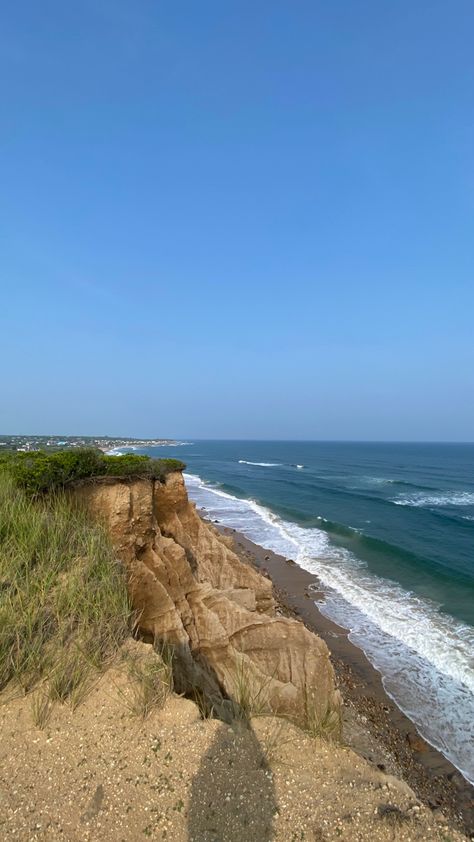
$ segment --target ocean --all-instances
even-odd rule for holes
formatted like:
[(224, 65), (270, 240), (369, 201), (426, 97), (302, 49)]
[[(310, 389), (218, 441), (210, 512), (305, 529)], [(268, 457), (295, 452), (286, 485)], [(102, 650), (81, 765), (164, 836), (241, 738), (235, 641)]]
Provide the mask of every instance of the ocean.
[(363, 443), (234, 441), (197, 441), (177, 447), (157, 447), (141, 451), (153, 456), (177, 456), (188, 464), (185, 476), (189, 496), (214, 519), (241, 532), (257, 544), (293, 559), (320, 578), (326, 598), (318, 607), (327, 616), (350, 631), (350, 640), (362, 650), (381, 674), (385, 690), (418, 727), (419, 732), (474, 784), (474, 444)]

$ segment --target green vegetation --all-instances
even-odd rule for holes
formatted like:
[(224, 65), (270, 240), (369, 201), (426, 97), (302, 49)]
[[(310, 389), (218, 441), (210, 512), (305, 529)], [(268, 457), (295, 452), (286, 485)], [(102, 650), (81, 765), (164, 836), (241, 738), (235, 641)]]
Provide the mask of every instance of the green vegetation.
[(307, 686), (304, 690), (305, 714), (303, 729), (313, 738), (317, 738), (329, 741), (338, 741), (341, 737), (341, 723), (339, 713), (333, 710), (328, 706), (322, 714), (319, 712), (315, 703), (313, 691), (309, 691)]
[[(7, 687), (26, 692), (38, 686), (32, 709), (34, 722), (41, 728), (47, 722), (54, 702), (70, 701), (74, 706), (81, 701), (93, 681), (114, 659), (131, 632), (132, 614), (128, 596), (125, 570), (117, 558), (105, 529), (63, 492), (67, 486), (80, 480), (93, 480), (103, 477), (146, 477), (163, 482), (169, 472), (184, 469), (183, 463), (172, 459), (156, 460), (130, 453), (123, 456), (108, 456), (92, 448), (78, 448), (54, 453), (5, 451), (0, 454), (0, 691)], [(135, 688), (134, 710), (144, 718), (155, 704), (163, 701), (171, 686), (171, 667), (169, 661), (155, 656), (149, 664), (135, 666), (131, 673)]]
[(268, 676), (262, 681), (258, 681), (252, 673), (242, 655), (237, 662), (234, 677), (234, 686), (232, 695), (234, 706), (234, 718), (248, 722), (252, 716), (268, 715), (273, 712), (270, 700), (270, 685), (274, 676)]
[(9, 470), (0, 470), (0, 691), (8, 685), (26, 692), (42, 682), (34, 714), (38, 724), (46, 720), (50, 701), (67, 699), (77, 705), (97, 673), (109, 664), (130, 632), (131, 610), (127, 593), (125, 571), (117, 559), (104, 529), (63, 495), (58, 493), (34, 499), (17, 485)]
[(124, 699), (130, 711), (144, 721), (153, 709), (162, 708), (173, 689), (173, 651), (171, 647), (164, 644), (159, 650), (155, 650), (146, 657), (130, 655), (126, 658), (128, 665), (128, 673), (133, 691), (130, 699)]
[(120, 456), (110, 456), (92, 448), (77, 448), (50, 453), (43, 451), (22, 452), (10, 451), (0, 453), (0, 467), (6, 469), (17, 485), (31, 494), (39, 494), (64, 488), (68, 485), (79, 480), (108, 476), (124, 478), (131, 477), (145, 477), (163, 482), (170, 472), (183, 470), (186, 466), (178, 459), (152, 459), (147, 456), (130, 453)]
[[(329, 706), (321, 713), (313, 690), (306, 685), (303, 687), (304, 707), (303, 717), (294, 717), (281, 713), (273, 707), (271, 699), (271, 683), (276, 674), (257, 679), (242, 655), (237, 661), (234, 676), (232, 697), (233, 703), (232, 719), (250, 722), (252, 717), (263, 716), (273, 716), (277, 719), (290, 721), (297, 725), (311, 737), (336, 742), (341, 739), (341, 723), (338, 710), (332, 710)], [(202, 716), (205, 699), (201, 702), (195, 699), (199, 704)]]

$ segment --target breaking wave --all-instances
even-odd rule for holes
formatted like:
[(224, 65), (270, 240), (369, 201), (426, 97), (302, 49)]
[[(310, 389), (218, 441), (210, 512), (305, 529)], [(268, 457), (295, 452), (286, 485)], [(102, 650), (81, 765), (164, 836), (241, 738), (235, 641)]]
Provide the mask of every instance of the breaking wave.
[(237, 461), (240, 463), (238, 464), (244, 464), (256, 466), (267, 467), (277, 467), (281, 466), (281, 463), (258, 462), (255, 462), (241, 459)]
[(121, 446), (123, 447), (118, 447), (105, 451), (105, 455), (121, 456), (138, 449), (138, 446)]
[(253, 541), (283, 556), (295, 559), (299, 565), (317, 576), (325, 589), (325, 602), (317, 605), (324, 614), (348, 630), (351, 641), (363, 650), (381, 675), (386, 691), (417, 726), (422, 736), (449, 759), (470, 782), (474, 784), (474, 756), (472, 750), (474, 739), (474, 629), (441, 612), (437, 604), (407, 591), (393, 581), (371, 574), (365, 563), (348, 550), (334, 545), (324, 528), (306, 528), (285, 520), (254, 500), (241, 499), (205, 483), (197, 475), (185, 474), (189, 495), (199, 505), (206, 508), (211, 517), (239, 531)]
[(392, 499), (392, 502), (401, 506), (424, 507), (451, 506), (474, 506), (474, 492), (462, 491), (448, 491), (450, 492), (439, 493), (432, 495), (414, 495)]

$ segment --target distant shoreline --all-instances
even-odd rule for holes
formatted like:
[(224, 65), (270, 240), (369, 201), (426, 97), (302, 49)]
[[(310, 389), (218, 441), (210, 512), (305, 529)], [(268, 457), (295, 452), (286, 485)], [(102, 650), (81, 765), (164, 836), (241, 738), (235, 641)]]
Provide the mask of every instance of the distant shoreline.
[(48, 451), (83, 448), (95, 448), (109, 455), (119, 455), (118, 451), (124, 451), (157, 447), (173, 447), (191, 443), (186, 441), (162, 438), (146, 439), (103, 436), (46, 436), (34, 435), (30, 436), (18, 435), (2, 435), (0, 439), (0, 446), (12, 450), (27, 452), (34, 452), (40, 450)]

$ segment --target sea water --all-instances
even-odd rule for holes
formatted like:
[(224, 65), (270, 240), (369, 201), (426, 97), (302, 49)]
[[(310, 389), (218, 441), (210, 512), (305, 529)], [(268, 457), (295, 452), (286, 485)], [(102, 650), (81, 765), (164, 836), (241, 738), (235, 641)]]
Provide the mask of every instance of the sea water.
[[(432, 444), (296, 442), (198, 441), (180, 447), (179, 456), (188, 464), (185, 477), (190, 497), (212, 518), (240, 531), (254, 542), (297, 561), (299, 565), (318, 576), (326, 595), (320, 611), (350, 631), (350, 637), (380, 672), (386, 691), (412, 720), (424, 738), (441, 751), (470, 781), (474, 783), (474, 444)], [(174, 456), (176, 452), (162, 446), (144, 451), (154, 456)]]

